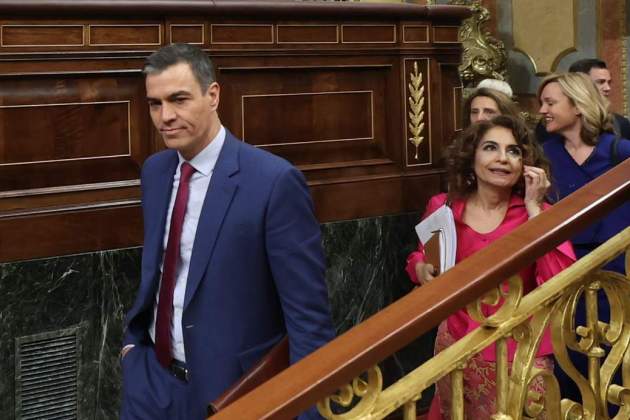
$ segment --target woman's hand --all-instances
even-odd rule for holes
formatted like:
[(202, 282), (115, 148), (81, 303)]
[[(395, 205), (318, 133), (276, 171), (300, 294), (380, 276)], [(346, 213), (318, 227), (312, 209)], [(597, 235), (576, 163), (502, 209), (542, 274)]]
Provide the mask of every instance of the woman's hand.
[(546, 194), (551, 184), (544, 170), (537, 167), (524, 165), (523, 170), (523, 174), (525, 182), (525, 191), (524, 202), (530, 219), (539, 214), (542, 210), (542, 204)]
[(418, 262), (415, 266), (415, 271), (417, 279), (420, 285), (426, 284), (428, 281), (432, 280), (435, 276), (436, 272), (432, 264), (422, 262)]

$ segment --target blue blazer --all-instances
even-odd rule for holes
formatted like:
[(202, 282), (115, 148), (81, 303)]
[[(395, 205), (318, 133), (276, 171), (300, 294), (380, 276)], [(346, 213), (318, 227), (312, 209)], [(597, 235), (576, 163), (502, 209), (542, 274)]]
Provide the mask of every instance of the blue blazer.
[[(605, 132), (599, 135), (593, 153), (579, 166), (564, 148), (564, 137), (551, 138), (543, 144), (544, 151), (551, 164), (552, 184), (550, 199), (552, 203), (569, 195), (614, 167), (611, 150), (614, 146), (614, 134)], [(571, 239), (578, 259), (584, 256), (622, 230), (630, 224), (630, 200), (626, 202), (589, 226)], [(621, 161), (630, 158), (630, 141), (626, 139), (620, 139), (616, 146), (617, 160)], [(624, 274), (625, 270), (624, 255), (622, 254), (604, 266), (604, 269), (615, 271)]]
[[(332, 339), (334, 332), (331, 321), (325, 277), (325, 261), (321, 244), (320, 226), (314, 216), (312, 202), (303, 175), (283, 159), (246, 144), (227, 132), (205, 199), (195, 237), (186, 288), (182, 323), (186, 358), (196, 402), (204, 407), (231, 385), (285, 335), (289, 336), (291, 363), (297, 361)], [(160, 278), (160, 265), (163, 253), (162, 243), (173, 178), (178, 162), (177, 152), (166, 150), (151, 156), (144, 164), (141, 177), (144, 230), (141, 283), (136, 300), (128, 314), (124, 344), (145, 344), (150, 342), (148, 331)]]

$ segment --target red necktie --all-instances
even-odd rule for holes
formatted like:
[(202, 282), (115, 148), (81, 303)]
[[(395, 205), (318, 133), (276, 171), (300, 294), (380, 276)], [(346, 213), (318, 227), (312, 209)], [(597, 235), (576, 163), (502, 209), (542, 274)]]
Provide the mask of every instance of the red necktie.
[(189, 196), (189, 180), (195, 170), (189, 163), (185, 162), (181, 165), (180, 174), (180, 179), (175, 202), (173, 207), (167, 246), (164, 258), (161, 284), (156, 318), (155, 349), (158, 361), (165, 367), (169, 366), (172, 360), (171, 345), (171, 330), (173, 310), (173, 295), (175, 286), (176, 272), (180, 256), (180, 243), (184, 218)]

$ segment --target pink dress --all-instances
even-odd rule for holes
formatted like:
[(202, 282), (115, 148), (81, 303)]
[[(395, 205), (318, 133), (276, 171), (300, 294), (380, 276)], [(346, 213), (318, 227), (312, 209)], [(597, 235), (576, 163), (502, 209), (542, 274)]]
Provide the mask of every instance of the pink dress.
[[(494, 346), (489, 346), (470, 360), (464, 372), (464, 385), (466, 418), (490, 418), (495, 411), (496, 383), (494, 362), (496, 359)], [(457, 245), (456, 262), (459, 262), (511, 231), (528, 220), (528, 216), (523, 199), (516, 195), (512, 195), (503, 221), (494, 231), (482, 234), (475, 231), (463, 222), (466, 200), (455, 200), (451, 206), (454, 216), (457, 234)], [(567, 240), (539, 259), (535, 263), (521, 270), (519, 274), (523, 280), (524, 293), (527, 293), (572, 264), (576, 258), (571, 245)], [(435, 348), (436, 354), (475, 329), (480, 325), (467, 314), (466, 309), (461, 309), (439, 325)], [(442, 418), (450, 418), (450, 381), (447, 377), (437, 383), (436, 397), (432, 401), (429, 420), (438, 420)], [(548, 330), (541, 342), (537, 356), (536, 365), (542, 368), (553, 370), (552, 345)], [(417, 249), (408, 256), (406, 269), (412, 282), (418, 283), (414, 266), (419, 262), (424, 262), (424, 251), (421, 243)], [(446, 202), (446, 194), (442, 193), (431, 198), (423, 218), (427, 217)], [(508, 358), (512, 361), (516, 348), (516, 342), (510, 339), (508, 343)], [(486, 316), (495, 312), (497, 308), (486, 305), (482, 309)], [(544, 392), (542, 381), (534, 387)], [(542, 209), (550, 207), (546, 203)]]

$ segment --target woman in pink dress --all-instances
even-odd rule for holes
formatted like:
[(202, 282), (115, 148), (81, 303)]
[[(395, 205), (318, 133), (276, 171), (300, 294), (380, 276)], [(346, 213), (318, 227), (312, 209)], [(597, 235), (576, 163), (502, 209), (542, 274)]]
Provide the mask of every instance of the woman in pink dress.
[[(454, 216), (457, 234), (457, 263), (536, 216), (549, 206), (543, 200), (549, 187), (548, 166), (540, 147), (522, 121), (510, 116), (498, 116), (490, 121), (482, 121), (467, 128), (448, 149), (446, 161), (449, 190), (448, 194), (438, 194), (429, 200), (423, 219), (446, 203), (450, 203)], [(469, 360), (464, 371), (464, 392), (466, 419), (489, 419), (496, 411), (496, 383), (494, 346), (490, 346)], [(575, 256), (569, 241), (564, 243), (519, 272), (526, 294), (574, 262)], [(436, 354), (479, 326), (462, 308), (439, 325), (435, 348)], [(429, 414), (429, 420), (450, 419), (451, 393), (449, 376), (438, 382)], [(406, 269), (413, 283), (421, 285), (433, 278), (434, 266), (425, 262), (422, 244), (408, 256)], [(535, 362), (538, 367), (553, 371), (552, 347), (550, 338), (547, 333), (543, 338)], [(516, 342), (508, 340), (508, 355), (511, 362), (516, 349)], [(544, 392), (542, 381), (533, 383), (535, 391)], [(497, 309), (485, 305), (484, 311), (488, 316)]]

